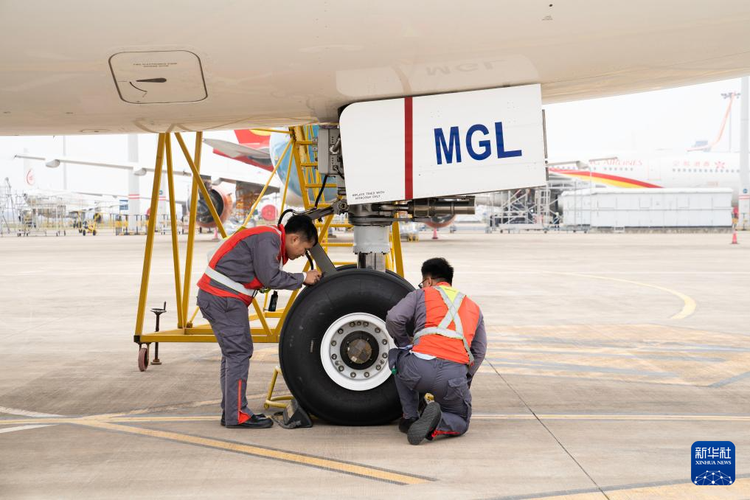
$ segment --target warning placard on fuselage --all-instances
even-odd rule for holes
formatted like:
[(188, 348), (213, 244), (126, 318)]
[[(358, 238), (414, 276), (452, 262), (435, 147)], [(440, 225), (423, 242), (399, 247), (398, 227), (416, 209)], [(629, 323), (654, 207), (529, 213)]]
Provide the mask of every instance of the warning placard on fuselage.
[(468, 194), (538, 186), (546, 184), (540, 85), (525, 86), (358, 103), (346, 107), (340, 118), (340, 127), (347, 199), (349, 205)]

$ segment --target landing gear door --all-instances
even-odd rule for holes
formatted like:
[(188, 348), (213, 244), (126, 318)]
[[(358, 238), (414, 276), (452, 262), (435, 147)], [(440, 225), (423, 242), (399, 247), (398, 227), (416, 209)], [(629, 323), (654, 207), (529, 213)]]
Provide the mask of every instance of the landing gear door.
[(525, 86), (357, 103), (348, 106), (341, 115), (340, 128), (347, 197), (349, 205), (469, 194), (539, 186), (546, 184), (541, 90), (539, 85)]

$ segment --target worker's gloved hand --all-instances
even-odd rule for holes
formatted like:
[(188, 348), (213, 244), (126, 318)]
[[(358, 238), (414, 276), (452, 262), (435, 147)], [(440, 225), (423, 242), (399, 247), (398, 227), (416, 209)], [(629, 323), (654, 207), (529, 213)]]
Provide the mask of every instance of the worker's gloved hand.
[(308, 285), (313, 285), (317, 283), (320, 279), (322, 275), (320, 271), (316, 269), (315, 270), (311, 270), (307, 272), (305, 277), (304, 284), (310, 286)]

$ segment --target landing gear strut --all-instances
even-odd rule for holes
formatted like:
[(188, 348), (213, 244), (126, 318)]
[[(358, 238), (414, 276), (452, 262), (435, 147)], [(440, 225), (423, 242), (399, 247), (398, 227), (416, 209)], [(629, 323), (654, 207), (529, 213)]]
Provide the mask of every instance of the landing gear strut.
[[(306, 212), (313, 220), (334, 214), (348, 214), (349, 221), (354, 227), (354, 252), (357, 257), (357, 266), (335, 269), (327, 256), (318, 246), (311, 252), (325, 277), (315, 286), (305, 289), (294, 301), (282, 328), (279, 343), (279, 354), (283, 376), (292, 394), (306, 410), (331, 423), (341, 425), (375, 425), (389, 423), (402, 413), (394, 381), (388, 363), (388, 351), (395, 346), (385, 326), (386, 312), (415, 288), (400, 276), (386, 272), (386, 263), (391, 244), (389, 240), (391, 228), (397, 221), (426, 220), (434, 216), (473, 212), (473, 199), (462, 197), (447, 199), (409, 200), (404, 202), (381, 204), (347, 205), (343, 183), (339, 182), (339, 199), (329, 207), (312, 209)], [(340, 158), (321, 162), (325, 165), (336, 165), (334, 169), (320, 172), (328, 177), (343, 174), (343, 166)], [(319, 166), (323, 154), (337, 155), (333, 146), (329, 152), (319, 147)], [(317, 144), (336, 143), (326, 139), (321, 127)]]

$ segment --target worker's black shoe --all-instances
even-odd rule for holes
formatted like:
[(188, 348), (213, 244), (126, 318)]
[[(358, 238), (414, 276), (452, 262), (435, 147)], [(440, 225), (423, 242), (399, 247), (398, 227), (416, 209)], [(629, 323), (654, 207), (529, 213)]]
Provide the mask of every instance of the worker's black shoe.
[(226, 425), (226, 428), (254, 428), (256, 429), (269, 428), (273, 426), (273, 421), (267, 417), (255, 414), (250, 417), (250, 419), (240, 424), (234, 425)]
[[(271, 419), (265, 416), (264, 414), (260, 413), (256, 413), (253, 417), (257, 417), (261, 419), (265, 419), (271, 422)], [(224, 417), (224, 415), (222, 412), (221, 417), (221, 426), (223, 427), (227, 427), (227, 423)], [(238, 425), (231, 425), (228, 427), (242, 427), (241, 425), (237, 426)], [(261, 429), (265, 429), (265, 427), (261, 427)], [(254, 419), (252, 417), (251, 416), (250, 420)], [(270, 425), (267, 427), (271, 427)], [(270, 424), (273, 425), (273, 423)]]
[(431, 436), (433, 432), (437, 427), (440, 421), (442, 414), (439, 404), (434, 402), (427, 404), (424, 411), (418, 420), (413, 423), (409, 428), (407, 434), (408, 442), (413, 445), (418, 445), (425, 439)]
[(418, 420), (418, 418), (404, 418), (402, 417), (399, 421), (399, 431), (403, 433), (407, 433), (412, 424)]

